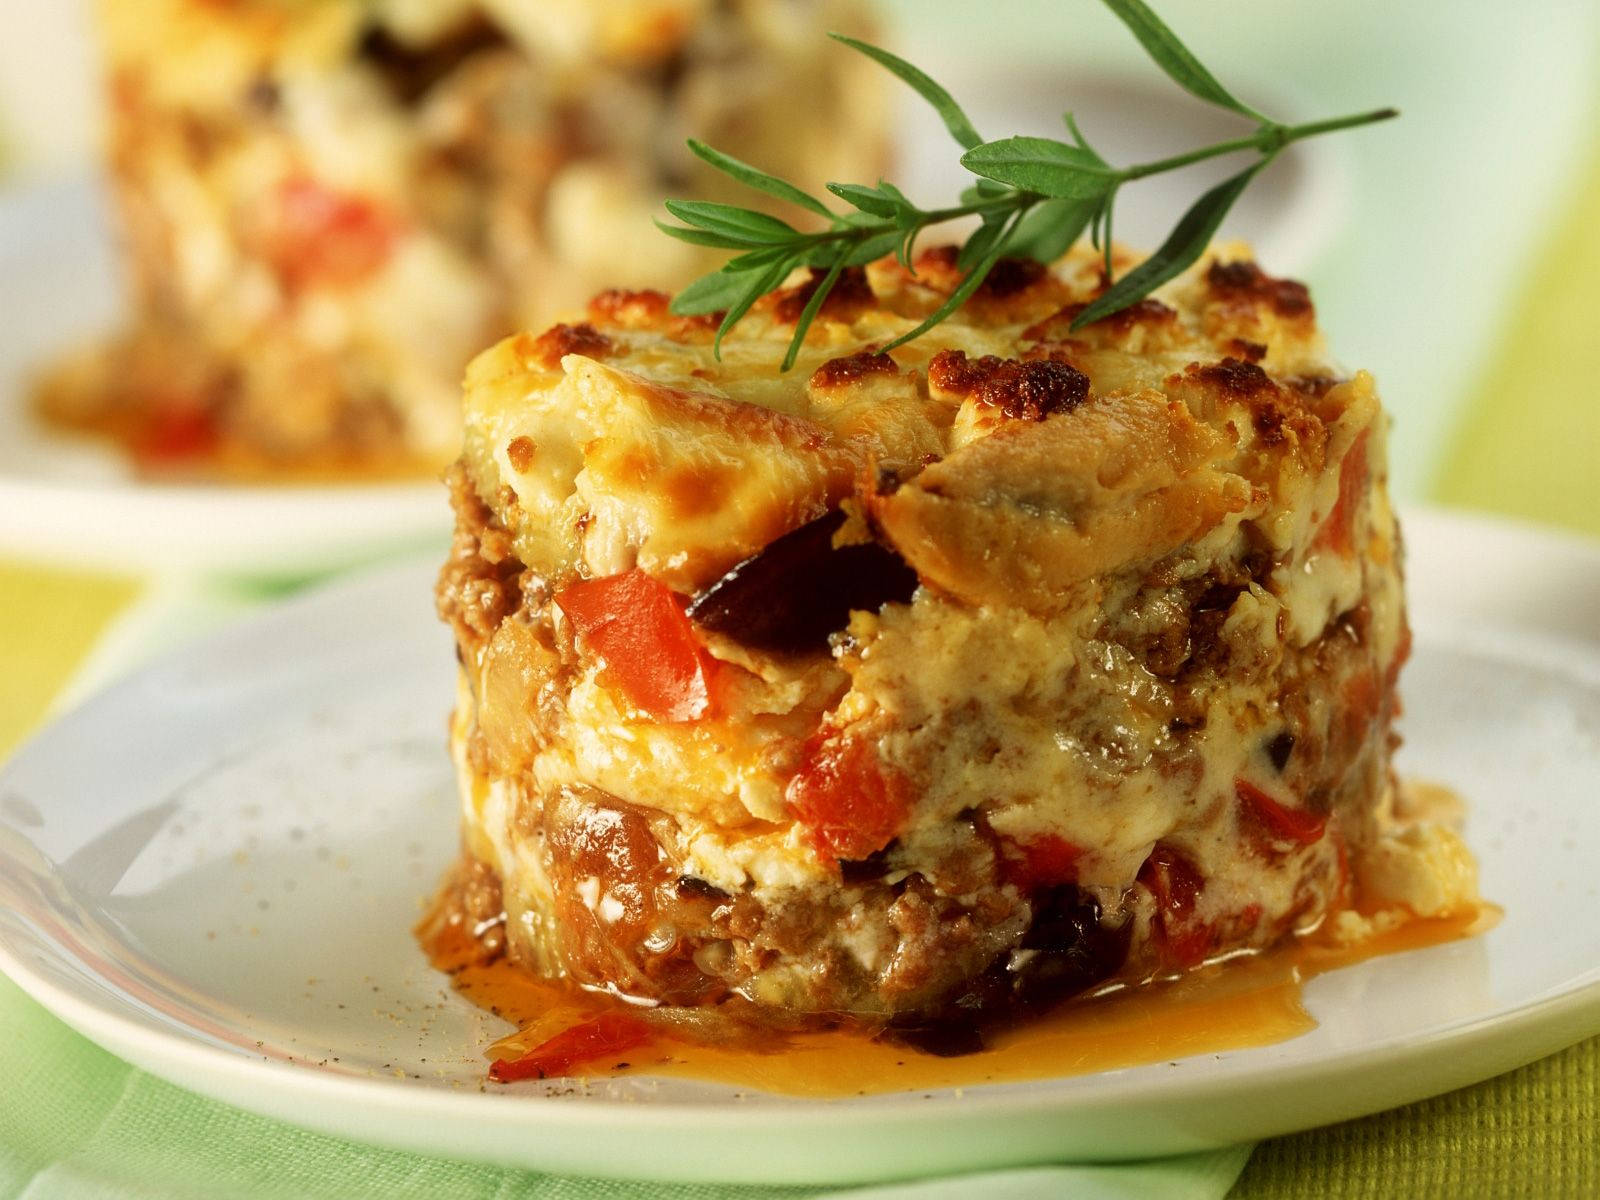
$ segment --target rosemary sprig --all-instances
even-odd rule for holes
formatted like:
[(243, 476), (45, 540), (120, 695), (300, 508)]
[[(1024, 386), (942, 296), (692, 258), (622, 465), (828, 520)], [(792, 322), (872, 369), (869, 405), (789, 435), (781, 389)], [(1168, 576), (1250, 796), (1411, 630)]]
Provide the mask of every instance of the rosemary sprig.
[[(804, 232), (767, 213), (728, 204), (670, 200), (665, 208), (683, 224), (656, 224), (675, 239), (736, 253), (721, 269), (696, 279), (674, 298), (672, 311), (685, 315), (724, 312), (714, 349), (754, 303), (801, 266), (824, 271), (798, 322), (781, 369), (792, 368), (810, 326), (843, 270), (894, 253), (909, 270), (914, 242), (927, 227), (974, 215), (981, 221), (962, 246), (956, 263), (965, 275), (943, 305), (913, 329), (881, 348), (884, 353), (917, 338), (950, 316), (979, 286), (1002, 256), (1052, 262), (1087, 232), (1104, 257), (1106, 288), (1071, 324), (1074, 330), (1133, 305), (1198, 260), (1244, 188), (1293, 141), (1397, 117), (1392, 107), (1293, 126), (1274, 121), (1239, 101), (1221, 85), (1142, 0), (1103, 0), (1171, 79), (1196, 97), (1256, 123), (1252, 133), (1160, 160), (1115, 168), (1087, 141), (1070, 112), (1064, 118), (1071, 141), (1017, 136), (986, 142), (948, 91), (915, 66), (881, 48), (837, 33), (831, 36), (889, 69), (932, 105), (963, 152), (960, 161), (976, 178), (953, 206), (924, 210), (886, 180), (874, 186), (830, 182), (827, 191), (850, 207), (839, 212), (797, 186), (693, 139), (687, 145), (700, 159), (749, 187), (826, 219), (825, 229)], [(1114, 279), (1111, 236), (1115, 201), (1123, 185), (1211, 158), (1254, 150), (1256, 161), (1194, 201), (1156, 252), (1119, 279)]]

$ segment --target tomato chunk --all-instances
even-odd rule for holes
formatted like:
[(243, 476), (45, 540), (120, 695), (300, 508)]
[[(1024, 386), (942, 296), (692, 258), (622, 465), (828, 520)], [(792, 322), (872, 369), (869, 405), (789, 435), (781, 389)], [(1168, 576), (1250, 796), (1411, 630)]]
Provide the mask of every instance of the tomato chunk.
[(568, 1028), (514, 1060), (497, 1059), (490, 1067), (489, 1079), (503, 1083), (569, 1074), (574, 1067), (639, 1046), (650, 1039), (653, 1031), (643, 1021), (620, 1014), (606, 1014)]
[(215, 418), (209, 409), (185, 401), (154, 405), (148, 419), (135, 437), (134, 452), (139, 459), (149, 464), (173, 464), (206, 457), (215, 452), (221, 440)]
[(1001, 873), (1005, 880), (1025, 890), (1076, 882), (1078, 874), (1078, 862), (1085, 852), (1083, 848), (1055, 834), (1044, 834), (1024, 842), (1002, 841)]
[(860, 860), (885, 847), (899, 831), (910, 811), (910, 785), (896, 773), (883, 767), (872, 748), (856, 737), (826, 738), (819, 736), (809, 742), (804, 763), (786, 787), (786, 801), (809, 830), (812, 844), (826, 861)]
[(1333, 508), (1316, 537), (1316, 544), (1326, 545), (1342, 556), (1349, 557), (1354, 553), (1354, 534), (1355, 516), (1367, 487), (1368, 475), (1368, 433), (1363, 431), (1348, 450), (1340, 466), (1340, 484), (1338, 497)]
[(577, 582), (560, 591), (554, 599), (576, 630), (580, 646), (603, 661), (607, 683), (621, 691), (631, 703), (655, 721), (686, 722), (709, 716), (713, 710), (712, 679), (714, 663), (699, 642), (675, 593), (637, 567), (623, 574)]
[(1235, 792), (1238, 799), (1247, 809), (1275, 838), (1292, 842), (1302, 846), (1312, 845), (1323, 837), (1326, 826), (1326, 816), (1303, 809), (1286, 806), (1252, 783), (1240, 777), (1235, 779)]
[(1214, 932), (1210, 924), (1196, 919), (1195, 910), (1204, 883), (1200, 873), (1188, 860), (1169, 846), (1158, 844), (1139, 870), (1138, 879), (1151, 893), (1155, 901), (1153, 932), (1164, 962), (1169, 967), (1186, 969), (1202, 963), (1214, 945)]
[(375, 201), (335, 191), (307, 176), (296, 176), (279, 185), (274, 219), (267, 236), (266, 253), (283, 281), (292, 288), (315, 285), (348, 286), (360, 283), (377, 271), (389, 258), (400, 231), (399, 222)]

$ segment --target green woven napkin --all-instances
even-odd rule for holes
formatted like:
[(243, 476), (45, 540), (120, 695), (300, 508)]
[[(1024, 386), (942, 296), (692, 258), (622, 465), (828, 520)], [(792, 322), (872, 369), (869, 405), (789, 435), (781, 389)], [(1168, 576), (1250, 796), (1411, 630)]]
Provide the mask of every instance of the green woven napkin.
[(1066, 1196), (1111, 1200), (1218, 1200), (1227, 1193), (1249, 1154), (1248, 1146), (1130, 1166), (1029, 1168), (932, 1182), (860, 1189), (760, 1188), (625, 1183), (561, 1177), (449, 1161), (359, 1145), (255, 1116), (182, 1090), (137, 1070), (80, 1038), (0, 976), (0, 1192), (8, 1200), (281, 1200), (407, 1200), (513, 1200), (717, 1200), (737, 1196), (808, 1197), (847, 1195), (853, 1200), (1037, 1200)]
[(1386, 1200), (1403, 1197), (1446, 1197), (1452, 1200), (1593, 1200), (1600, 1195), (1600, 1041), (1598, 1037), (1485, 1083), (1382, 1114), (1260, 1144), (1230, 1200)]

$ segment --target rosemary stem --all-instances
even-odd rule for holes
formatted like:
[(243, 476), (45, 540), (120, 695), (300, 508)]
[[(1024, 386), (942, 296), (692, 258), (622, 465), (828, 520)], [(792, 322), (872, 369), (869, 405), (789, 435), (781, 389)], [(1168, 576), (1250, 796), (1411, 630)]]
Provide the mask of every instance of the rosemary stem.
[(1399, 117), (1399, 110), (1391, 107), (1368, 111), (1290, 127), (1285, 130), (1285, 143), (1321, 134), (1393, 119)]
[[(966, 216), (981, 215), (991, 212), (1011, 212), (1025, 199), (1030, 205), (1037, 198), (1028, 193), (1014, 191), (1006, 195), (975, 203), (921, 212), (918, 216), (918, 225), (923, 227)], [(883, 218), (876, 221), (837, 226), (817, 233), (802, 235), (806, 244), (817, 245), (843, 240), (864, 241), (873, 236), (898, 228), (895, 220)]]
[(1163, 159), (1131, 166), (1118, 172), (1123, 182), (1131, 181), (1166, 172), (1198, 162), (1236, 152), (1262, 148), (1265, 134), (1275, 127), (1267, 126), (1251, 135), (1219, 143)]
[(1293, 142), (1321, 134), (1391, 119), (1399, 115), (1397, 109), (1386, 108), (1293, 126), (1266, 124), (1250, 135), (1222, 142), (1171, 157), (1128, 167), (1118, 173), (1125, 182), (1172, 170), (1197, 162), (1235, 152), (1254, 149), (1265, 153), (1274, 152)]
[[(1385, 108), (1298, 125), (1264, 124), (1252, 134), (1162, 159), (1131, 166), (1114, 173), (1117, 185), (1176, 169), (1201, 161), (1241, 151), (1256, 150), (1270, 160), (1287, 145), (1309, 137), (1398, 117), (1397, 109)], [(981, 201), (922, 212), (916, 221), (919, 229), (966, 216), (1024, 211), (1039, 199), (1036, 194), (1015, 188), (1006, 194)], [(876, 221), (836, 226), (827, 230), (801, 236), (795, 244), (814, 247), (841, 242), (857, 244), (898, 227), (893, 219), (884, 218)]]

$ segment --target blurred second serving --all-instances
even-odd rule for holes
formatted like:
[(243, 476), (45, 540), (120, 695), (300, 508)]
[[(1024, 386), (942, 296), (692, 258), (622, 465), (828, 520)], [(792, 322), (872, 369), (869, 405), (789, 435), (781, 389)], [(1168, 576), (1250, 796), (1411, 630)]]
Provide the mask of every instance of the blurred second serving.
[(458, 384), (465, 361), (487, 341), (518, 328), (539, 327), (609, 282), (672, 288), (708, 266), (698, 249), (659, 237), (649, 219), (666, 193), (717, 196), (719, 179), (683, 146), (690, 131), (814, 189), (830, 178), (872, 177), (885, 155), (883, 100), (870, 65), (832, 45), (823, 31), (871, 29), (859, 0), (626, 0), (622, 2), (473, 0), (248, 0), (220, 5), (202, 0), (100, 1), (97, 14), (106, 67), (110, 172), (132, 283), (134, 321), (112, 341), (80, 352), (45, 378), (38, 402), (51, 423), (116, 437), (149, 473), (243, 477), (413, 473), (437, 469), (458, 447)]

